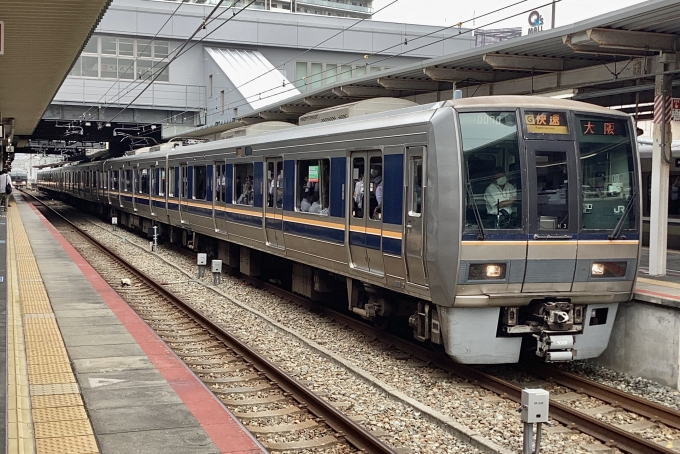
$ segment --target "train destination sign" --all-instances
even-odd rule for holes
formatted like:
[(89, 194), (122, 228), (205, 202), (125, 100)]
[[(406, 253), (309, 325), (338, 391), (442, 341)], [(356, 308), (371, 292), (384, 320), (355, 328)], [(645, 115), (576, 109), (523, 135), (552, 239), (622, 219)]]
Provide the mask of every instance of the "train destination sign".
[(608, 121), (586, 120), (581, 120), (581, 134), (584, 136), (594, 135), (607, 136), (626, 136), (626, 132), (625, 123), (618, 121)]
[(557, 134), (569, 134), (569, 129), (566, 114), (562, 112), (548, 112), (526, 111), (524, 117), (528, 133)]

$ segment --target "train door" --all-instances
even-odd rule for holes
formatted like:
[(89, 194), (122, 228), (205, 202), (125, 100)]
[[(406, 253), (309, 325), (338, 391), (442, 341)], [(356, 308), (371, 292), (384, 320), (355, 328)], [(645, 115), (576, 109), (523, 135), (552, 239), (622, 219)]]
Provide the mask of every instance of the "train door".
[(189, 187), (188, 168), (187, 163), (180, 163), (179, 200), (179, 210), (181, 223), (188, 223), (188, 205)]
[(407, 278), (410, 283), (426, 286), (427, 280), (424, 262), (424, 217), (426, 181), (424, 172), (425, 166), (425, 147), (420, 147), (407, 148), (407, 200), (405, 242), (405, 250), (407, 274)]
[(350, 231), (349, 240), (350, 258), (353, 268), (377, 274), (384, 275), (383, 259), (381, 250), (382, 220), (383, 163), (381, 151), (371, 151), (369, 152), (353, 152), (350, 157), (351, 167), (348, 188), (351, 206), (349, 223)]
[[(529, 237), (527, 252), (527, 262), (522, 292), (567, 291), (571, 290), (576, 265), (578, 217), (576, 154), (574, 141), (540, 140), (528, 140), (526, 145), (528, 169)], [(546, 266), (546, 260), (550, 260), (550, 267)]]
[(283, 162), (282, 158), (270, 158), (266, 160), (266, 182), (267, 186), (265, 189), (266, 198), (265, 209), (265, 224), (266, 240), (268, 245), (279, 248), (285, 248), (283, 233), (283, 196), (284, 190), (283, 167)]

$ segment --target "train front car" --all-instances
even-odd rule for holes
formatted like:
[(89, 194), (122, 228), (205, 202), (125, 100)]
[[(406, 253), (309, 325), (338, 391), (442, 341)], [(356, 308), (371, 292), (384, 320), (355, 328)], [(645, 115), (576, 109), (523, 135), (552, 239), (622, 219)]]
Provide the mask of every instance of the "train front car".
[[(525, 97), (496, 97), (450, 101), (455, 113), (457, 150), (435, 136), (436, 156), (428, 166), (428, 185), (456, 179), (458, 200), (446, 199), (441, 187), (427, 194), (433, 210), (428, 219), (428, 263), (433, 309), (447, 353), (459, 362), (485, 364), (518, 362), (521, 349), (530, 349), (547, 361), (567, 361), (596, 357), (606, 349), (620, 302), (631, 300), (639, 258), (640, 220), (639, 164), (632, 121), (626, 116), (606, 109), (572, 101)], [(458, 270), (442, 252), (446, 241), (455, 241), (456, 227), (436, 220), (449, 219), (459, 211)], [(450, 172), (455, 168), (461, 169), (460, 178)]]

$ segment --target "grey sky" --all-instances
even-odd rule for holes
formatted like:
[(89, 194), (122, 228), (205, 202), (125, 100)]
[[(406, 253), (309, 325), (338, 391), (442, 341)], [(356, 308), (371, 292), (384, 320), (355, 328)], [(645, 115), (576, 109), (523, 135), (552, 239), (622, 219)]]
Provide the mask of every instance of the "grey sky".
[[(538, 9), (544, 19), (545, 28), (549, 28), (551, 19), (551, 6), (545, 6), (551, 0), (483, 0), (479, 1), (443, 0), (397, 0), (397, 2), (373, 16), (373, 20), (444, 26), (448, 26), (462, 21), (465, 28), (481, 27), (490, 28), (519, 27), (526, 29), (528, 25), (528, 10)], [(643, 0), (561, 0), (556, 5), (556, 27), (566, 25), (643, 2)], [(376, 11), (395, 1), (393, 0), (374, 0), (373, 7)], [(515, 3), (519, 4), (479, 19), (479, 16)], [(512, 15), (518, 15), (513, 18), (496, 22)]]

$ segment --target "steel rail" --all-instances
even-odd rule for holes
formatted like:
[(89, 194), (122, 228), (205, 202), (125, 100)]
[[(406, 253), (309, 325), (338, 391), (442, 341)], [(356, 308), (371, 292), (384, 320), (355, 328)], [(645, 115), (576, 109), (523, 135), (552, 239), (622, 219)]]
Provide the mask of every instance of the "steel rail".
[(544, 379), (550, 380), (557, 384), (573, 389), (578, 392), (582, 392), (590, 396), (622, 409), (636, 413), (649, 419), (653, 422), (658, 422), (680, 430), (680, 412), (665, 406), (602, 384), (536, 361), (532, 363), (528, 371), (532, 374)]
[[(376, 337), (419, 359), (430, 362), (460, 378), (465, 379), (481, 387), (518, 403), (521, 401), (521, 387), (470, 366), (453, 362), (448, 356), (444, 356), (396, 336), (380, 331), (376, 331), (376, 328), (346, 315), (265, 282), (246, 276), (246, 280), (256, 282), (262, 287), (274, 293), (292, 300), (308, 308), (312, 308), (320, 313), (333, 318), (368, 336)], [(591, 436), (609, 446), (630, 454), (678, 454), (672, 450), (615, 426), (599, 420), (559, 402), (550, 401), (550, 416), (566, 426)]]
[(203, 326), (216, 337), (271, 380), (275, 382), (278, 386), (307, 408), (311, 413), (323, 419), (325, 423), (356, 448), (370, 454), (397, 454), (394, 450), (364, 428), (317, 395), (267, 359), (255, 350), (251, 348), (234, 336), (213, 323), (209, 318), (176, 295), (156, 282), (142, 271), (137, 269), (75, 224), (31, 194), (28, 194), (77, 231), (89, 241), (127, 269), (139, 279), (182, 310), (190, 317)]

